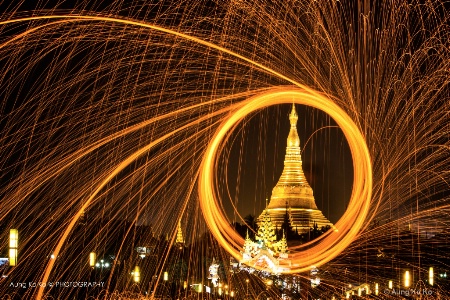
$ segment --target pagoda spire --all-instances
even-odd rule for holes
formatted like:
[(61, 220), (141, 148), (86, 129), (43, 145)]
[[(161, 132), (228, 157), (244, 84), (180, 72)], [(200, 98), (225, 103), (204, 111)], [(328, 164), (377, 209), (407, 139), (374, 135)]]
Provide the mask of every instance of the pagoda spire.
[(291, 129), (292, 127), (296, 128), (298, 117), (295, 107), (295, 106), (294, 102), (292, 105), (292, 109), (290, 115), (289, 114), (289, 118), (291, 125)]
[(181, 221), (179, 221), (178, 224), (177, 230), (176, 243), (179, 244), (184, 244), (184, 240), (181, 226)]
[(244, 253), (244, 258), (247, 259), (251, 258), (251, 255), (253, 251), (254, 245), (253, 241), (251, 240), (249, 236), (248, 229), (247, 230), (246, 237), (243, 248)]
[(292, 107), (291, 112), (289, 115), (290, 127), (290, 131), (288, 136), (287, 141), (286, 153), (284, 163), (284, 168), (281, 176), (276, 186), (284, 187), (289, 186), (303, 186), (309, 188), (310, 187), (305, 177), (302, 167), (302, 161), (300, 147), (300, 139), (297, 131), (297, 127), (298, 115), (296, 111), (295, 104), (293, 104)]

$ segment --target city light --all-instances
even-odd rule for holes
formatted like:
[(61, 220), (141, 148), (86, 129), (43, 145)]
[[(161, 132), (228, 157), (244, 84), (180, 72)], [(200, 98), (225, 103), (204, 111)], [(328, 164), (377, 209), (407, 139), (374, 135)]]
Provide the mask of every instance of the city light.
[[(103, 259), (100, 260), (100, 262), (95, 262), (96, 257), (95, 256), (93, 262), (91, 259), (92, 259), (91, 255), (90, 256), (90, 265), (94, 262), (95, 267), (103, 269), (104, 268), (108, 268), (110, 267), (110, 263), (106, 261)], [(90, 253), (92, 254), (94, 252)], [(95, 255), (95, 253), (93, 254)]]
[(163, 276), (163, 280), (166, 281), (168, 281), (168, 273), (169, 272), (165, 271)]
[(379, 293), (379, 285), (377, 282), (375, 285), (375, 295), (378, 295)]
[(9, 242), (9, 248), (10, 246), (9, 253), (9, 265), (12, 266), (16, 266), (17, 262), (17, 257), (18, 249), (17, 251), (18, 245), (18, 230), (16, 229), (10, 229)]
[(433, 267), (430, 267), (429, 270), (429, 283), (430, 285), (434, 285), (434, 271)]
[(391, 279), (388, 284), (389, 289), (392, 289), (393, 287), (393, 282)]
[(16, 266), (17, 262), (17, 249), (11, 249), (13, 248), (9, 249), (9, 265), (12, 266)]
[(93, 268), (96, 264), (96, 253), (94, 252), (90, 252), (89, 257), (89, 263), (90, 267), (92, 267)]
[(135, 266), (134, 271), (132, 273), (133, 277), (133, 281), (137, 283), (141, 282), (140, 281), (140, 268), (137, 266)]
[(404, 278), (404, 285), (405, 287), (409, 287), (411, 283), (410, 280), (410, 273), (409, 271), (405, 271)]

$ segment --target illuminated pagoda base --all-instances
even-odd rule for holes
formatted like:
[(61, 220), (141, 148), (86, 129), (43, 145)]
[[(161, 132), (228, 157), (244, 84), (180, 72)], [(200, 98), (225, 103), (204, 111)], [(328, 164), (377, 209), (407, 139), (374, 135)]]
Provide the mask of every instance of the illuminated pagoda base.
[(247, 234), (242, 252), (242, 259), (239, 263), (239, 268), (247, 270), (250, 274), (257, 270), (266, 271), (273, 274), (278, 274), (287, 271), (291, 268), (291, 262), (289, 258), (287, 242), (284, 233), (282, 238), (277, 241), (274, 225), (272, 224), (270, 216), (266, 210), (264, 210), (262, 221), (258, 229), (258, 233), (255, 237), (256, 241), (251, 240), (247, 231)]
[[(313, 192), (306, 179), (302, 167), (302, 160), (300, 150), (300, 141), (297, 130), (297, 124), (298, 116), (295, 109), (295, 105), (293, 105), (292, 110), (289, 116), (291, 126), (287, 141), (287, 145), (283, 171), (277, 184), (273, 189), (270, 201), (266, 209), (271, 218), (272, 223), (278, 228), (282, 228), (286, 213), (288, 214), (290, 225), (293, 230), (300, 234), (307, 233), (315, 226), (319, 228), (335, 227), (323, 214), (317, 207), (314, 197)], [(258, 220), (260, 223), (264, 212), (259, 216)]]

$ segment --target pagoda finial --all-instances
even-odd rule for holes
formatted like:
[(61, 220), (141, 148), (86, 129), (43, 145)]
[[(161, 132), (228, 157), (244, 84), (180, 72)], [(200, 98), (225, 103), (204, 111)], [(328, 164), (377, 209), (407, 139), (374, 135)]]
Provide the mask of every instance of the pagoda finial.
[(298, 116), (295, 108), (295, 104), (293, 104), (292, 107), (291, 113), (289, 114), (289, 118), (291, 126), (287, 141), (287, 146), (290, 147), (300, 147), (300, 141), (297, 130), (297, 126)]
[(292, 109), (290, 114), (289, 117), (290, 122), (291, 126), (291, 128), (296, 128), (297, 123), (298, 119), (298, 116), (295, 108), (295, 104), (293, 102), (292, 107)]

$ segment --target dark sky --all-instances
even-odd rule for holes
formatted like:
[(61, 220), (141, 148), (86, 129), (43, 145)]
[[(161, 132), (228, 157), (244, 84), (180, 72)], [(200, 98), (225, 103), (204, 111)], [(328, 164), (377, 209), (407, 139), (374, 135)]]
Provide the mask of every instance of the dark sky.
[[(232, 145), (230, 155), (223, 154), (223, 163), (228, 164), (228, 186), (232, 199), (236, 203), (240, 214), (244, 217), (249, 214), (258, 216), (264, 208), (266, 197), (270, 198), (272, 189), (277, 182), (282, 172), (287, 138), (290, 128), (288, 116), (292, 105), (286, 105), (273, 106), (258, 112), (246, 119), (233, 133), (229, 141)], [(353, 179), (352, 158), (345, 137), (334, 121), (324, 113), (314, 108), (296, 105), (299, 118), (297, 126), (301, 144), (304, 173), (314, 192), (316, 203), (326, 216), (334, 223), (342, 216), (350, 197)], [(222, 195), (227, 212), (232, 221), (239, 221), (234, 213), (225, 190)]]

